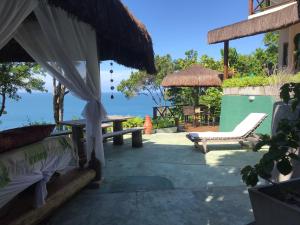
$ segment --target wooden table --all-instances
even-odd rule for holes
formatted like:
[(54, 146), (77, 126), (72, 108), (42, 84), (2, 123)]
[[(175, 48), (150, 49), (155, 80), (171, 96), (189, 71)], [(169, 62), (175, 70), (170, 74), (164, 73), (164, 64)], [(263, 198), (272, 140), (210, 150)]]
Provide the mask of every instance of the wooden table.
[[(85, 119), (81, 119), (79, 120), (63, 121), (59, 123), (62, 125), (71, 126), (72, 130), (72, 139), (75, 150), (77, 152), (79, 159), (79, 165), (82, 169), (87, 162), (87, 157), (83, 147), (84, 142), (82, 141), (84, 138), (84, 129), (86, 125), (86, 121)], [(103, 133), (105, 133), (107, 128), (112, 126), (108, 123), (113, 123), (113, 131), (119, 131), (123, 130), (123, 128), (122, 123), (133, 117), (127, 116), (108, 116), (107, 118), (102, 121), (102, 125), (101, 125)], [(123, 143), (123, 136), (121, 135), (122, 136), (117, 136), (113, 138), (113, 143), (116, 145), (122, 145)]]

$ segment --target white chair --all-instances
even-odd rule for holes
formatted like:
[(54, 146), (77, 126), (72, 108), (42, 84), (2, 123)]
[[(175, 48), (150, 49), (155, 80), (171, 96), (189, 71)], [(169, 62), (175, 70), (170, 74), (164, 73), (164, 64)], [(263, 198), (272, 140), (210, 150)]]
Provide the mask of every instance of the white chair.
[(260, 125), (268, 115), (264, 113), (250, 113), (241, 123), (237, 125), (233, 131), (229, 132), (194, 132), (187, 134), (187, 138), (193, 142), (195, 143), (195, 147), (200, 147), (199, 142), (202, 142), (203, 150), (204, 148), (204, 154), (208, 152), (207, 146), (207, 142), (210, 141), (243, 141), (247, 138), (253, 134), (253, 133)]

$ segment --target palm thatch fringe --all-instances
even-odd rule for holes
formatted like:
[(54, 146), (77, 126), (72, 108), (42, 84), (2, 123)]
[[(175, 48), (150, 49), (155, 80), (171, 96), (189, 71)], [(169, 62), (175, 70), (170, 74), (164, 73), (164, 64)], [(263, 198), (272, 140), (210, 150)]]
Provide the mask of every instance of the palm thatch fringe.
[(240, 22), (220, 28), (213, 30), (208, 32), (208, 43), (211, 44), (218, 43), (230, 40), (238, 39), (243, 37), (252, 36), (257, 34), (264, 33), (281, 29), (292, 25), (300, 22), (298, 10), (298, 2), (294, 2), (296, 3), (277, 11)]
[[(99, 56), (99, 60), (112, 60), (129, 67), (145, 70), (150, 73), (154, 73), (155, 72), (153, 47), (151, 38), (144, 25), (133, 16), (126, 7), (122, 4), (120, 0), (48, 0), (49, 4), (61, 8), (66, 11), (72, 16), (83, 22), (90, 24), (96, 30)], [(0, 51), (0, 62), (11, 61), (32, 61), (32, 59), (16, 41), (12, 40)], [(30, 18), (34, 18), (31, 14)]]
[(221, 86), (222, 82), (221, 77), (222, 77), (222, 73), (209, 69), (205, 68), (200, 65), (193, 65), (185, 70), (179, 71), (172, 74), (166, 76), (163, 80), (161, 84), (164, 87), (216, 87)]

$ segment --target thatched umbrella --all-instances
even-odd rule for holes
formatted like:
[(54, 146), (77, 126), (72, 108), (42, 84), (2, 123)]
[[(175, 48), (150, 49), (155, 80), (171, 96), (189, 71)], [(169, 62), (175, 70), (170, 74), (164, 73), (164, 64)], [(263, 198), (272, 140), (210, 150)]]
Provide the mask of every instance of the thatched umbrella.
[(184, 70), (178, 71), (168, 75), (164, 78), (161, 84), (164, 87), (216, 87), (220, 87), (222, 83), (221, 76), (222, 78), (222, 73), (221, 73), (217, 71), (206, 68), (200, 65), (194, 65)]
[[(205, 68), (203, 66), (199, 65), (194, 65), (184, 70), (178, 71), (168, 75), (164, 78), (161, 84), (162, 86), (167, 88), (176, 87), (193, 87), (195, 91), (194, 92), (194, 107), (198, 105), (199, 99), (199, 88), (204, 87), (220, 87), (222, 83), (222, 73), (221, 73), (217, 71)], [(196, 124), (195, 120), (194, 122), (194, 126)]]
[(195, 89), (194, 99), (195, 101), (195, 105), (197, 104), (199, 97), (199, 88), (204, 87), (220, 87), (222, 83), (222, 73), (218, 72), (219, 71), (212, 70), (196, 64), (184, 70), (178, 71), (168, 75), (164, 78), (161, 84), (164, 87), (194, 87)]
[[(151, 38), (144, 25), (136, 19), (120, 1), (121, 0), (48, 0), (49, 4), (63, 9), (79, 20), (89, 24), (96, 30), (97, 37), (99, 60), (114, 60), (119, 63), (129, 67), (146, 70), (150, 73), (155, 73), (154, 56)], [(11, 40), (5, 47), (0, 50), (0, 62), (14, 61), (25, 62), (29, 62), (34, 61), (28, 54), (15, 40)], [(33, 13), (31, 14), (28, 19), (34, 19)]]

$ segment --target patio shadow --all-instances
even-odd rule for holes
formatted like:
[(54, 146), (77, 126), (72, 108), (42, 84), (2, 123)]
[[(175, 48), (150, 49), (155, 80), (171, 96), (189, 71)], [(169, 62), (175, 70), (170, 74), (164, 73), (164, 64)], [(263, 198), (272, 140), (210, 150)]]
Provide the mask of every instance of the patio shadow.
[(126, 137), (124, 146), (113, 146), (111, 142), (105, 143), (106, 165), (104, 172), (104, 182), (99, 190), (85, 190), (67, 204), (48, 221), (46, 225), (83, 225), (177, 225), (245, 225), (253, 221), (253, 217), (246, 186), (241, 182), (240, 169), (247, 164), (252, 164), (259, 158), (260, 154), (240, 149), (238, 144), (221, 145), (223, 144), (211, 145), (215, 150), (205, 155), (195, 149), (192, 143), (185, 138), (184, 134), (174, 134), (145, 136), (144, 147), (136, 149), (131, 148), (131, 139)]

